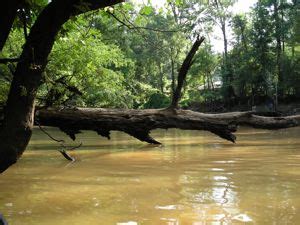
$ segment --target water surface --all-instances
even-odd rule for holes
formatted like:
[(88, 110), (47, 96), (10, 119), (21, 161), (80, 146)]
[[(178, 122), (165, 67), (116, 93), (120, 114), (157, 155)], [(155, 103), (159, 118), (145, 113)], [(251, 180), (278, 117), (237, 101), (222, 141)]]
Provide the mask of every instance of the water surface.
[[(228, 143), (209, 133), (196, 131), (162, 130), (154, 131), (152, 135), (165, 145), (158, 147), (142, 143), (122, 133), (112, 133), (112, 140), (106, 140), (89, 131), (80, 135), (76, 143), (84, 143), (81, 148), (71, 153), (78, 161), (69, 164), (57, 151), (61, 147), (36, 129), (29, 148), (18, 163), (0, 176), (0, 211), (11, 225), (149, 225), (163, 225), (252, 224), (276, 224), (281, 225), (290, 224), (295, 225), (300, 223), (300, 128), (272, 131), (241, 128), (237, 135), (238, 139), (237, 144)], [(54, 137), (68, 139), (66, 136), (54, 129), (47, 129)]]

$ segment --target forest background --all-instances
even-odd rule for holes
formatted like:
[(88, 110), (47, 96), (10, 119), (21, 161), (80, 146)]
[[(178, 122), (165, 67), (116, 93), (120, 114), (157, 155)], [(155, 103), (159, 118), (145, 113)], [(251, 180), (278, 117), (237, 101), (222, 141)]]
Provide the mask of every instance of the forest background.
[[(148, 108), (162, 108), (168, 106), (176, 86), (178, 70), (197, 35), (205, 36), (205, 40), (194, 59), (193, 64), (189, 72), (180, 105), (184, 108), (191, 108), (195, 110), (212, 112), (229, 111), (235, 108), (248, 110), (257, 105), (264, 105), (269, 111), (277, 110), (281, 104), (292, 104), (300, 101), (300, 27), (299, 6), (296, 0), (258, 0), (247, 13), (233, 11), (236, 1), (232, 0), (201, 1), (197, 0), (169, 0), (159, 7), (150, 1), (145, 3), (127, 2), (99, 11), (90, 12), (73, 18), (65, 24), (57, 37), (44, 74), (44, 83), (38, 93), (37, 106), (70, 106), (143, 109)], [(31, 10), (19, 10), (17, 19), (1, 54), (1, 58), (19, 58), (30, 28), (44, 6), (48, 4), (48, 0), (29, 0), (28, 5)], [(12, 61), (0, 65), (0, 103), (5, 104), (16, 63)], [(217, 30), (221, 35), (220, 39), (224, 45), (222, 51), (216, 51), (214, 36)]]

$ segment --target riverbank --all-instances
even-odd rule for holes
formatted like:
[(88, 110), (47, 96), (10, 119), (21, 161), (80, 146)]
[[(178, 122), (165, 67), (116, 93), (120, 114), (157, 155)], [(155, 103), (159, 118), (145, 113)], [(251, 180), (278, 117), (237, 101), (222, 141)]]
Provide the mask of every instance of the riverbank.
[(266, 104), (258, 104), (253, 106), (245, 104), (238, 104), (231, 107), (226, 107), (225, 108), (224, 103), (220, 102), (200, 103), (196, 102), (190, 104), (186, 109), (206, 113), (222, 113), (227, 112), (248, 111), (255, 111), (261, 113), (269, 114), (271, 116), (280, 116), (299, 115), (300, 113), (300, 99), (299, 101), (284, 103), (279, 104), (276, 112), (272, 110), (270, 110)]

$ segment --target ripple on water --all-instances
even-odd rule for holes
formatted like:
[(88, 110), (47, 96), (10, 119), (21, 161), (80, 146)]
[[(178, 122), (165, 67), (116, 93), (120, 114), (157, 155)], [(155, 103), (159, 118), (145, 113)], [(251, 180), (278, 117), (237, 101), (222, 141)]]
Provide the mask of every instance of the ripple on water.
[(179, 207), (176, 205), (171, 205), (161, 206), (157, 205), (156, 207), (155, 205), (155, 209), (168, 210), (175, 210)]
[(119, 222), (115, 225), (138, 225), (138, 223), (134, 221), (130, 221), (126, 222)]
[(214, 172), (226, 171), (224, 169), (220, 168), (211, 168), (210, 170)]
[[(286, 129), (287, 133), (278, 133), (270, 131), (256, 135), (239, 135), (237, 144), (228, 143), (209, 134), (201, 132), (155, 131), (154, 136), (159, 138), (166, 134), (167, 141), (161, 141), (165, 144), (161, 150), (130, 139), (125, 135), (112, 135), (112, 141), (101, 139), (94, 133), (79, 134), (78, 141), (84, 143), (83, 149), (73, 152), (80, 160), (67, 167), (68, 163), (57, 152), (56, 147), (48, 140), (35, 146), (36, 151), (27, 151), (19, 162), (2, 175), (0, 181), (0, 211), (10, 224), (17, 225), (99, 225), (123, 225), (160, 224), (164, 225), (189, 224), (193, 225), (214, 224), (275, 224), (300, 224), (300, 163), (299, 138), (300, 128), (295, 129)], [(214, 151), (213, 143), (218, 143), (219, 151)], [(243, 131), (255, 134), (255, 130), (246, 129)], [(63, 134), (54, 132), (55, 137)], [(41, 134), (38, 139), (46, 138)]]
[(218, 181), (224, 181), (228, 180), (228, 178), (224, 176), (213, 176), (213, 180)]

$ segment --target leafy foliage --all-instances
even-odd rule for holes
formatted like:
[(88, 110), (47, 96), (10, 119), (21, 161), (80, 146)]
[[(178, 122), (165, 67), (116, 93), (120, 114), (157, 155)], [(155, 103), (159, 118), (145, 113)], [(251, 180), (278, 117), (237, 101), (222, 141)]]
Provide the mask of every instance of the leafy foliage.
[[(141, 108), (158, 108), (168, 106), (177, 81), (177, 73), (196, 35), (200, 34), (206, 37), (205, 43), (196, 56), (187, 78), (181, 105), (188, 106), (194, 102), (219, 102), (238, 101), (256, 104), (255, 97), (264, 96), (277, 96), (282, 99), (289, 96), (300, 97), (299, 19), (297, 1), (259, 0), (250, 13), (234, 15), (231, 10), (236, 1), (232, 0), (202, 1), (196, 0), (167, 0), (163, 9), (156, 8), (150, 3), (137, 5), (129, 2), (73, 18), (65, 24), (57, 38), (44, 75), (45, 83), (39, 91), (38, 105), (70, 105), (96, 107)], [(21, 14), (17, 19), (1, 56), (5, 58), (18, 58), (25, 40)], [(0, 64), (0, 102), (5, 102), (13, 72), (15, 68), (15, 63)], [(48, 2), (44, 0), (26, 0), (24, 11), (28, 32), (38, 15)], [(210, 39), (214, 34), (214, 29), (221, 29), (224, 46), (224, 54), (214, 52)], [(230, 28), (234, 33), (231, 41), (229, 35)]]

